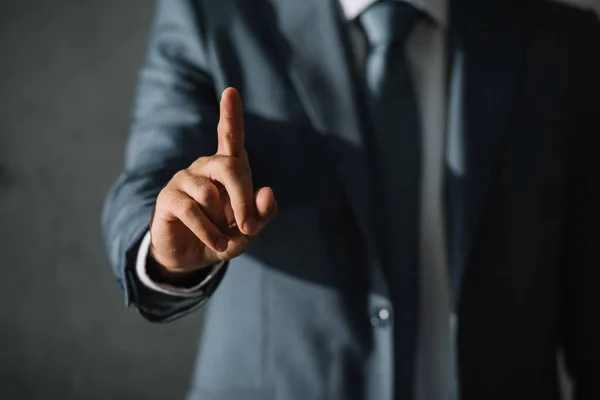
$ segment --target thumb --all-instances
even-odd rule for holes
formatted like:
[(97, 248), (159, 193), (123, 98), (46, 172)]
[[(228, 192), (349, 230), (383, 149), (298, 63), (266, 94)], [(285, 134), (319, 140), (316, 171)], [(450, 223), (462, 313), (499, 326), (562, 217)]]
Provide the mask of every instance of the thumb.
[(273, 192), (270, 187), (262, 187), (255, 192), (255, 203), (259, 218), (259, 231), (269, 222), (275, 218), (277, 214), (278, 210), (278, 205)]

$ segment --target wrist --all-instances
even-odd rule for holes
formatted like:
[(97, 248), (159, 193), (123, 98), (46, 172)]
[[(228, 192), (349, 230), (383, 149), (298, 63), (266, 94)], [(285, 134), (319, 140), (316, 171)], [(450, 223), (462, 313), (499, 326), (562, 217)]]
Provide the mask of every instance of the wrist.
[(208, 266), (192, 269), (194, 270), (174, 270), (163, 265), (157, 258), (152, 250), (152, 246), (150, 246), (146, 261), (146, 273), (151, 280), (159, 284), (166, 284), (178, 287), (191, 287), (195, 286), (204, 280), (211, 273), (212, 269)]

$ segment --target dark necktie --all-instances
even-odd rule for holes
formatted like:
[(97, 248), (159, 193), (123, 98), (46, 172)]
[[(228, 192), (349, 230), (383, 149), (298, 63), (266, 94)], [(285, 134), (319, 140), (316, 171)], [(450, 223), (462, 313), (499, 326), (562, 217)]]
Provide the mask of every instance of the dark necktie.
[(375, 166), (378, 173), (382, 196), (381, 210), (385, 218), (385, 263), (391, 291), (391, 299), (394, 306), (394, 390), (396, 399), (411, 399), (413, 390), (418, 302), (419, 205), (421, 169), (421, 141), (418, 110), (410, 68), (405, 51), (405, 42), (421, 14), (417, 9), (405, 2), (395, 1), (377, 2), (364, 11), (359, 18), (367, 39), (369, 49), (365, 69), (366, 95), (370, 110)]

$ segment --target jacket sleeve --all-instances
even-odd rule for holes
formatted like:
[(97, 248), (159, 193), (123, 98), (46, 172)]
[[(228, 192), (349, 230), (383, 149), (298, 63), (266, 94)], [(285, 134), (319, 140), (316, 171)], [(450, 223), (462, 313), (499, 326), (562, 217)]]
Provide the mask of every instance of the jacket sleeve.
[(177, 171), (187, 167), (198, 157), (215, 153), (217, 147), (216, 128), (218, 121), (218, 96), (208, 69), (203, 40), (202, 14), (197, 2), (184, 0), (159, 0), (156, 4), (156, 14), (151, 28), (149, 45), (146, 58), (140, 72), (134, 107), (134, 120), (126, 148), (124, 171), (119, 177), (106, 198), (102, 215), (102, 225), (104, 240), (117, 281), (124, 293), (126, 305), (135, 304), (145, 318), (156, 322), (169, 321), (201, 306), (215, 290), (227, 268), (206, 287), (203, 294), (192, 300), (153, 292), (141, 284), (135, 273), (135, 260), (140, 243), (149, 226), (158, 193)]
[(600, 399), (600, 24), (597, 17), (591, 11), (577, 29), (581, 34), (581, 46), (578, 52), (581, 56), (578, 66), (582, 68), (579, 98), (572, 100), (580, 104), (581, 117), (579, 121), (579, 129), (573, 131), (577, 133), (573, 162), (569, 227), (566, 232), (567, 248), (563, 285), (564, 289), (562, 322), (564, 350), (569, 372), (573, 379), (575, 400), (587, 400)]

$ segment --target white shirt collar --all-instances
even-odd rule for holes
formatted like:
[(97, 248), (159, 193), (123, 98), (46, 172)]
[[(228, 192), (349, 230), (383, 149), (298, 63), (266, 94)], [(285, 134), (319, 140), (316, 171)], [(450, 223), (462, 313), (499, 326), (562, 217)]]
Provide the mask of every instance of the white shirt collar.
[[(394, 0), (397, 1), (406, 1), (427, 14), (437, 23), (445, 27), (447, 23), (447, 10), (448, 0)], [(339, 0), (345, 16), (347, 20), (352, 20), (368, 7), (378, 0)]]

